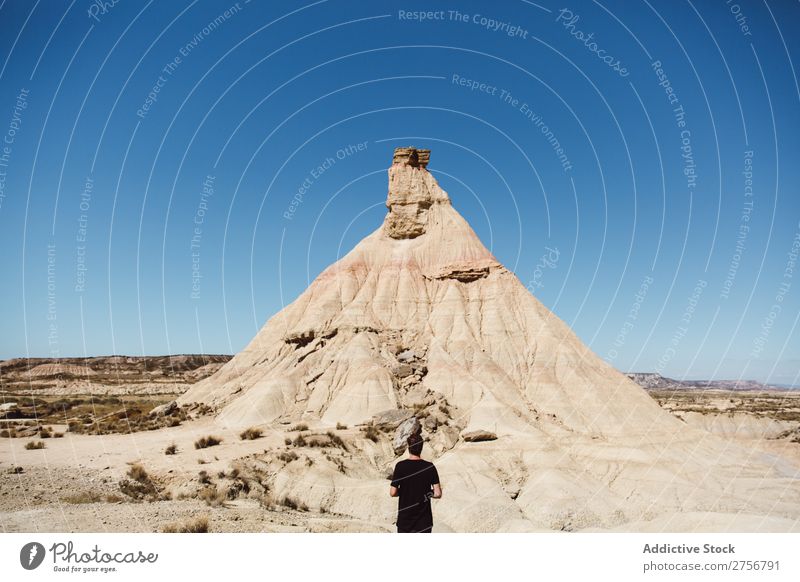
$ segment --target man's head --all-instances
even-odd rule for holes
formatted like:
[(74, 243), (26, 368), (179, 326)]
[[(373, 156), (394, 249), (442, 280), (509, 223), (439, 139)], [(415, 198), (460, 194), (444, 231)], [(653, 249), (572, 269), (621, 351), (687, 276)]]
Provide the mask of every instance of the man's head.
[(408, 438), (407, 442), (409, 453), (416, 456), (420, 456), (423, 448), (423, 439), (419, 433), (414, 433)]

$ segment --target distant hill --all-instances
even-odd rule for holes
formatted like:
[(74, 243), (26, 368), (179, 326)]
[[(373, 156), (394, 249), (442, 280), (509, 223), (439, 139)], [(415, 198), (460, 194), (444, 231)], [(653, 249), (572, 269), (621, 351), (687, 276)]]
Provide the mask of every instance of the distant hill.
[(751, 380), (718, 380), (714, 381), (702, 380), (677, 380), (654, 373), (626, 373), (626, 376), (647, 390), (710, 390), (745, 391), (792, 390), (790, 386), (766, 384)]

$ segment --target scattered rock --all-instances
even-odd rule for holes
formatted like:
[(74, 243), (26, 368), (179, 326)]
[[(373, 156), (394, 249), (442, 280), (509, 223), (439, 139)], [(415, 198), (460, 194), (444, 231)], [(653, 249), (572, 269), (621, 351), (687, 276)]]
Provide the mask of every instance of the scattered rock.
[(405, 350), (396, 355), (397, 361), (404, 362), (410, 362), (416, 359), (417, 357), (416, 353), (412, 350)]
[(473, 431), (467, 432), (460, 434), (464, 441), (469, 442), (478, 442), (496, 440), (498, 436), (494, 433), (486, 430), (477, 430)]
[(404, 378), (413, 374), (414, 370), (411, 365), (406, 363), (402, 363), (393, 367), (392, 371), (393, 375), (399, 378)]
[(424, 419), (423, 424), (426, 430), (432, 432), (436, 431), (439, 424), (437, 419), (433, 416), (429, 416)]

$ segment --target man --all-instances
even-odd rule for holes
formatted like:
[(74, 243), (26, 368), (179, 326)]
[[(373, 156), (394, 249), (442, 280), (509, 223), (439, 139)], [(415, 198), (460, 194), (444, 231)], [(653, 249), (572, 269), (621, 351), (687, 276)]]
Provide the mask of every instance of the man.
[(397, 524), (397, 533), (430, 533), (433, 524), (430, 498), (442, 498), (442, 493), (437, 470), (432, 463), (420, 458), (423, 446), (423, 441), (420, 434), (412, 434), (408, 440), (409, 458), (398, 462), (394, 470), (390, 488), (390, 497), (399, 497)]

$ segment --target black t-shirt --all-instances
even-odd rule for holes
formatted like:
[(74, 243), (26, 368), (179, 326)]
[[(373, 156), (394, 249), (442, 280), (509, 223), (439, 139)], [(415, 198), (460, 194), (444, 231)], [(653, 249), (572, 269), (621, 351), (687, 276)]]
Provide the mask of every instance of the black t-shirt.
[(398, 462), (395, 467), (391, 485), (399, 489), (399, 499), (397, 525), (399, 532), (418, 532), (431, 531), (432, 525), (432, 516), (430, 500), (432, 496), (432, 486), (439, 483), (439, 478), (437, 470), (433, 464), (427, 461), (406, 459)]

